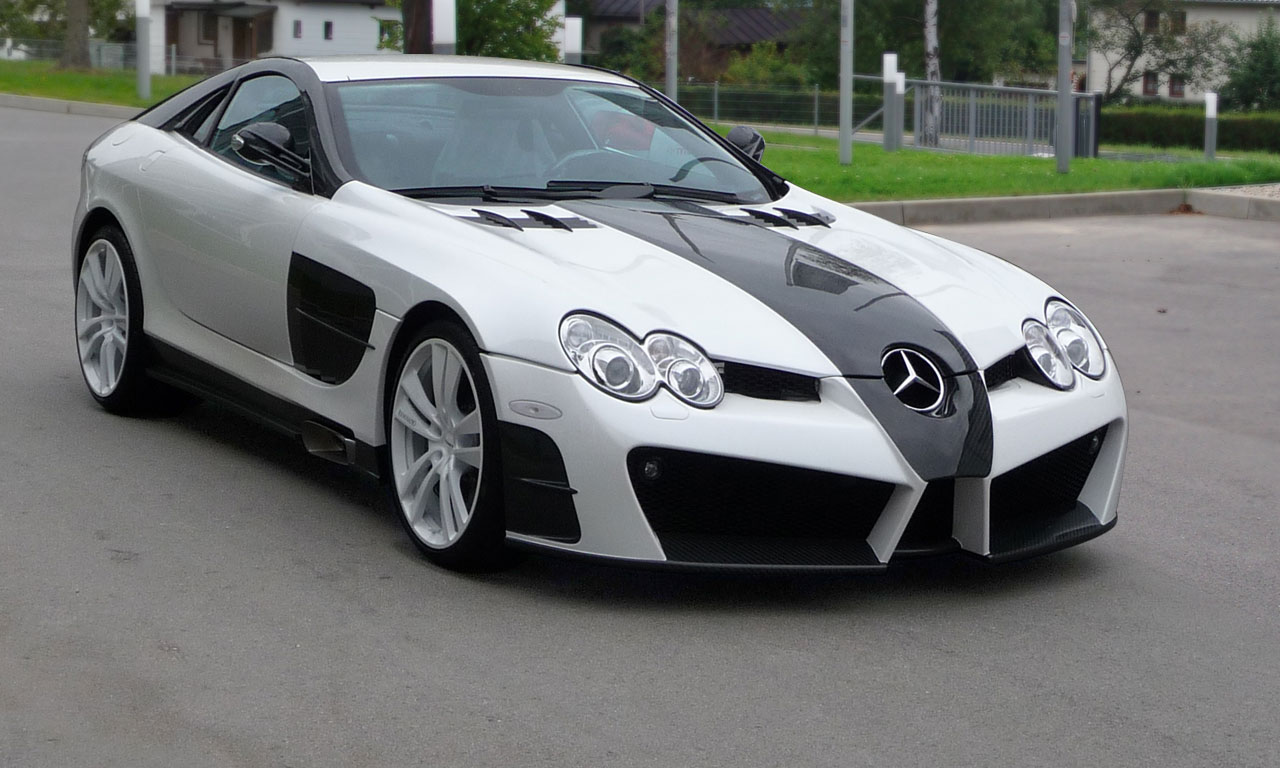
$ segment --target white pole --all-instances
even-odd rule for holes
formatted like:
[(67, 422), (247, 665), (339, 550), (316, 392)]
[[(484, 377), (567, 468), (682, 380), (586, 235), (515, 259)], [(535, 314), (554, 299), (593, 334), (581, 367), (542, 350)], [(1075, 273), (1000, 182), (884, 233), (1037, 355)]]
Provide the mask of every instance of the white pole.
[(457, 53), (456, 8), (456, 0), (433, 0), (431, 4), (432, 12), (432, 53), (437, 54), (451, 55)]
[(855, 0), (842, 0), (840, 20), (839, 87), (839, 160), (842, 165), (848, 165), (852, 163), (853, 147), (852, 125), (853, 121), (853, 68)]
[(896, 53), (884, 53), (882, 61), (883, 102), (882, 125), (882, 138), (883, 148), (888, 152), (896, 149), (893, 143), (893, 131), (894, 115), (896, 104), (896, 94), (895, 85), (898, 66), (898, 57)]
[(581, 64), (582, 60), (583, 34), (583, 18), (570, 16), (565, 18), (565, 63), (570, 64)]
[(151, 99), (150, 42), (150, 0), (136, 0), (135, 5), (136, 30), (135, 53), (135, 59), (137, 71), (137, 96), (144, 101)]
[(894, 85), (895, 94), (894, 105), (894, 149), (900, 149), (904, 143), (905, 107), (905, 73), (896, 71)]
[(665, 89), (667, 97), (673, 101), (677, 101), (678, 85), (678, 0), (666, 0), (666, 23), (665, 30), (666, 68)]
[(1206, 119), (1205, 140), (1205, 158), (1211, 160), (1215, 159), (1218, 133), (1218, 94), (1214, 92), (1205, 92)]
[(1073, 6), (1072, 0), (1059, 0), (1058, 70), (1057, 81), (1057, 120), (1055, 142), (1055, 152), (1057, 159), (1057, 169), (1059, 173), (1069, 173), (1072, 153), (1072, 137), (1075, 120), (1073, 98), (1071, 89)]

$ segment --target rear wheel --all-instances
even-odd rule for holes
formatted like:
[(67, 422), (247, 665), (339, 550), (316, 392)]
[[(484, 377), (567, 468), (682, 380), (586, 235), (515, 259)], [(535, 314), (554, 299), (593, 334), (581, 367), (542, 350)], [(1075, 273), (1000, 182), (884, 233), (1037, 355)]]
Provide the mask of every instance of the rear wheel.
[(388, 441), (389, 489), (403, 526), (421, 551), (433, 562), (457, 570), (485, 570), (503, 564), (505, 527), (501, 506), (496, 414), (476, 343), (464, 329), (452, 322), (435, 322), (413, 335), (399, 364), (389, 393), (386, 420)]

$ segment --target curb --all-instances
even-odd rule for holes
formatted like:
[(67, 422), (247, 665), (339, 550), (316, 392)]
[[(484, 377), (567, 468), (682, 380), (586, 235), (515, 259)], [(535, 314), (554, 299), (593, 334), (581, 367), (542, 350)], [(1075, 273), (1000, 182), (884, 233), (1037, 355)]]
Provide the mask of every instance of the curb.
[(0, 107), (5, 107), (86, 116), (125, 119), (130, 119), (141, 113), (142, 109), (130, 107), (27, 96), (0, 93)]
[(1173, 213), (1197, 213), (1230, 218), (1280, 222), (1280, 200), (1209, 189), (1164, 189), (1156, 190), (1023, 196), (853, 203), (849, 206), (901, 225), (910, 226), (973, 223), (1113, 215), (1148, 215)]

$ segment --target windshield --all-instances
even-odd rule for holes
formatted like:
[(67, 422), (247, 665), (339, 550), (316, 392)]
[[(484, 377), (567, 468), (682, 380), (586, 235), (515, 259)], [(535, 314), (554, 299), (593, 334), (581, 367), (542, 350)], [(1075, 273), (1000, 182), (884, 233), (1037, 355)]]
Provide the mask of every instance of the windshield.
[(614, 185), (637, 185), (647, 192), (752, 203), (769, 201), (770, 195), (756, 175), (699, 128), (638, 87), (565, 80), (500, 78), (441, 78), (433, 79), (358, 81), (333, 84), (337, 133), (347, 159), (361, 178), (380, 187), (422, 197), (457, 195), (484, 188), (511, 190), (555, 190), (555, 196), (598, 193)]

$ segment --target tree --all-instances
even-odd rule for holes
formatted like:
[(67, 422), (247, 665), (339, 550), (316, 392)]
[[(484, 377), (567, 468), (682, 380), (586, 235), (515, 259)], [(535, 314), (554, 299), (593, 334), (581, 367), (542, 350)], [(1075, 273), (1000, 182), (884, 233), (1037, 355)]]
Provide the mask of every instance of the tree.
[[(552, 37), (560, 24), (560, 19), (549, 15), (557, 0), (457, 0), (457, 54), (475, 55), (546, 61), (555, 61), (560, 55)], [(432, 25), (432, 0), (388, 0), (389, 5), (401, 7), (403, 22), (403, 50), (407, 53), (431, 53)], [(398, 40), (390, 39), (380, 47), (399, 49)]]
[[(63, 40), (67, 33), (68, 0), (0, 0), (0, 38), (47, 40)], [(87, 0), (89, 35), (96, 39), (104, 39), (116, 42), (129, 42), (133, 40), (135, 25), (132, 0)]]
[(1280, 25), (1273, 14), (1268, 14), (1251, 36), (1235, 36), (1234, 43), (1226, 58), (1227, 81), (1221, 92), (1225, 107), (1242, 110), (1280, 110)]
[(1173, 12), (1181, 13), (1181, 4), (1174, 0), (1090, 0), (1088, 21), (1091, 32), (1091, 47), (1105, 61), (1105, 78), (1104, 97), (1109, 101), (1127, 95), (1133, 85), (1141, 80), (1147, 72), (1155, 72), (1159, 78), (1177, 73), (1188, 85), (1203, 86), (1215, 82), (1220, 76), (1223, 52), (1230, 33), (1229, 27), (1215, 21), (1187, 24), (1183, 14), (1181, 23), (1175, 24)]
[[(940, 49), (938, 34), (938, 0), (925, 0), (923, 32), (926, 80), (932, 83), (941, 82)], [(940, 89), (936, 86), (930, 85), (927, 90), (922, 119), (923, 123), (921, 141), (924, 146), (936, 147), (939, 143), (939, 133), (942, 106)]]
[(793, 61), (781, 51), (776, 43), (762, 42), (753, 45), (748, 53), (733, 53), (721, 79), (728, 83), (774, 85), (798, 88), (808, 85), (811, 81), (809, 74), (804, 65)]
[(90, 63), (88, 46), (89, 28), (89, 0), (66, 0), (66, 11), (64, 43), (58, 66), (64, 68), (88, 68)]

